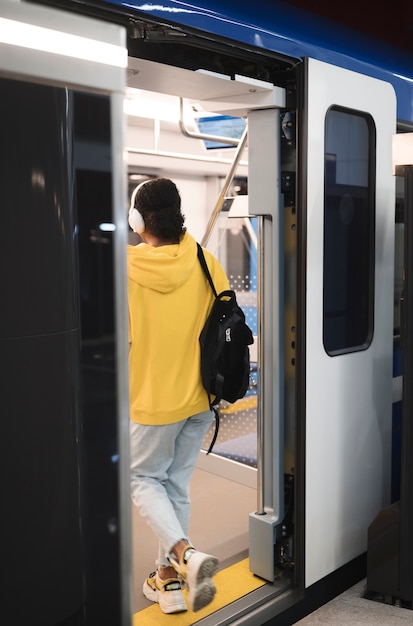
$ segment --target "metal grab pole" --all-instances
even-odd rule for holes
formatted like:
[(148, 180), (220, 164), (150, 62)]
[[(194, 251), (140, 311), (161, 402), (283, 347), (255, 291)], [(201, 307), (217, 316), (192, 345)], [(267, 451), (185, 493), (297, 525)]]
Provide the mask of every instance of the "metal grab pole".
[(201, 246), (206, 246), (209, 240), (209, 238), (216, 220), (220, 212), (229, 187), (231, 183), (236, 169), (246, 145), (248, 133), (248, 127), (247, 125), (238, 145), (234, 158), (234, 160), (229, 171), (215, 207), (207, 225), (205, 233), (201, 241)]
[(257, 377), (259, 387), (257, 397), (257, 509), (256, 514), (261, 515), (265, 514), (264, 503), (264, 473), (263, 469), (264, 459), (264, 414), (261, 390), (265, 389), (263, 359), (264, 352), (263, 339), (264, 335), (263, 330), (264, 321), (263, 316), (264, 312), (263, 301), (263, 286), (264, 282), (263, 278), (264, 264), (263, 227), (263, 216), (257, 217), (257, 238), (258, 242), (257, 253), (257, 321), (258, 325), (257, 334), (258, 343), (257, 348)]

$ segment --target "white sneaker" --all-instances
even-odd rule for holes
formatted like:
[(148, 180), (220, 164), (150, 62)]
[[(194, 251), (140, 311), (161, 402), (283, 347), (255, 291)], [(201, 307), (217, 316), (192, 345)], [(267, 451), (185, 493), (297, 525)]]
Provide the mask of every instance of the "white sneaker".
[(186, 604), (182, 591), (181, 583), (178, 578), (170, 578), (166, 580), (161, 580), (157, 572), (152, 572), (143, 584), (143, 593), (147, 599), (158, 603), (162, 612), (167, 614), (180, 612), (188, 610)]
[(179, 563), (175, 561), (173, 554), (169, 558), (171, 563), (178, 573), (182, 576), (186, 583), (188, 588), (188, 602), (192, 611), (197, 611), (203, 608), (213, 600), (216, 592), (216, 588), (212, 578), (218, 570), (219, 563), (217, 558), (208, 554), (198, 551), (190, 545), (185, 550)]

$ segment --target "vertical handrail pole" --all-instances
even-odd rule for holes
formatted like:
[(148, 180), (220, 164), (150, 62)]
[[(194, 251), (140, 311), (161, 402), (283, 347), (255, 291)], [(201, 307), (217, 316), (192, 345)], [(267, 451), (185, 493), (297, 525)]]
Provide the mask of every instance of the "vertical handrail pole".
[(257, 253), (257, 339), (258, 343), (257, 348), (257, 376), (258, 382), (257, 405), (257, 509), (256, 514), (261, 515), (265, 514), (264, 503), (264, 474), (263, 470), (264, 456), (264, 405), (262, 401), (262, 395), (260, 391), (265, 388), (264, 379), (265, 374), (262, 361), (264, 352), (263, 339), (264, 339), (263, 326), (263, 285), (264, 257), (263, 234), (263, 216), (257, 217), (257, 238), (258, 242)]

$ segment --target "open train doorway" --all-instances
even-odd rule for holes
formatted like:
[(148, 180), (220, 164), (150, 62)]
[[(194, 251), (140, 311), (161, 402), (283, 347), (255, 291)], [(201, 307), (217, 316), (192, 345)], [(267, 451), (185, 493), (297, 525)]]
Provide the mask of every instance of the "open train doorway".
[[(207, 614), (242, 601), (243, 595), (274, 581), (270, 593), (280, 593), (293, 583), (293, 489), (295, 435), (293, 402), (289, 405), (290, 423), (285, 428), (284, 411), (285, 388), (283, 355), (285, 275), (287, 271), (290, 310), (293, 316), (295, 282), (293, 274), (295, 248), (290, 236), (289, 263), (284, 260), (284, 227), (292, 231), (295, 157), (294, 112), (286, 113), (286, 88), (276, 83), (277, 72), (284, 73), (291, 63), (272, 60), (267, 62), (273, 73), (267, 68), (264, 81), (260, 76), (264, 70), (247, 70), (253, 57), (244, 52), (240, 58), (221, 57), (221, 72), (213, 71), (217, 55), (211, 51), (188, 53), (186, 67), (170, 56), (171, 44), (166, 40), (151, 47), (152, 55), (135, 40), (130, 46), (126, 110), (127, 116), (128, 194), (143, 180), (161, 176), (173, 179), (180, 191), (187, 228), (193, 236), (217, 256), (226, 271), (255, 339), (251, 352), (250, 386), (245, 397), (234, 404), (220, 403), (220, 432), (212, 453), (207, 454), (214, 427), (207, 433), (191, 485), (192, 513), (190, 535), (196, 546), (219, 557), (222, 576), (231, 567), (241, 568), (249, 582), (226, 597), (218, 591), (214, 604), (200, 612)], [(133, 594), (136, 619), (150, 619), (151, 604), (142, 595), (142, 583), (154, 566), (157, 542), (134, 509), (132, 518), (134, 573)], [(251, 518), (263, 512), (264, 500), (260, 463), (264, 454), (271, 459), (271, 486), (266, 479), (266, 489), (273, 494), (271, 522), (267, 529), (272, 536), (288, 510), (289, 527), (285, 526), (278, 555), (272, 538), (270, 552), (263, 557), (258, 539), (255, 572), (251, 570), (251, 536), (263, 534), (260, 522), (257, 528)], [(237, 66), (224, 75), (222, 68), (230, 61)], [(291, 376), (286, 395), (295, 395)], [(262, 432), (264, 412), (267, 416), (265, 442)], [(130, 232), (130, 243), (139, 243), (139, 237)], [(290, 476), (286, 478), (284, 464), (287, 456)], [(278, 175), (283, 167), (286, 176)]]

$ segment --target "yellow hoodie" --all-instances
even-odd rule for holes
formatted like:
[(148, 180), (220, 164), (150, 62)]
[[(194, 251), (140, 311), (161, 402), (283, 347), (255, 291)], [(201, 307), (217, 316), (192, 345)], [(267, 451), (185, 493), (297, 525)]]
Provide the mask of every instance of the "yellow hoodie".
[[(202, 385), (200, 373), (200, 353), (199, 336), (212, 305), (214, 297), (197, 257), (197, 247), (195, 239), (186, 231), (179, 244), (154, 247), (143, 243), (136, 246), (128, 246), (129, 343), (130, 416), (135, 422), (150, 425), (159, 425), (177, 422), (197, 413), (207, 410), (209, 406), (208, 397)], [(205, 257), (218, 294), (229, 287), (228, 280), (222, 267), (212, 254), (204, 250)]]

